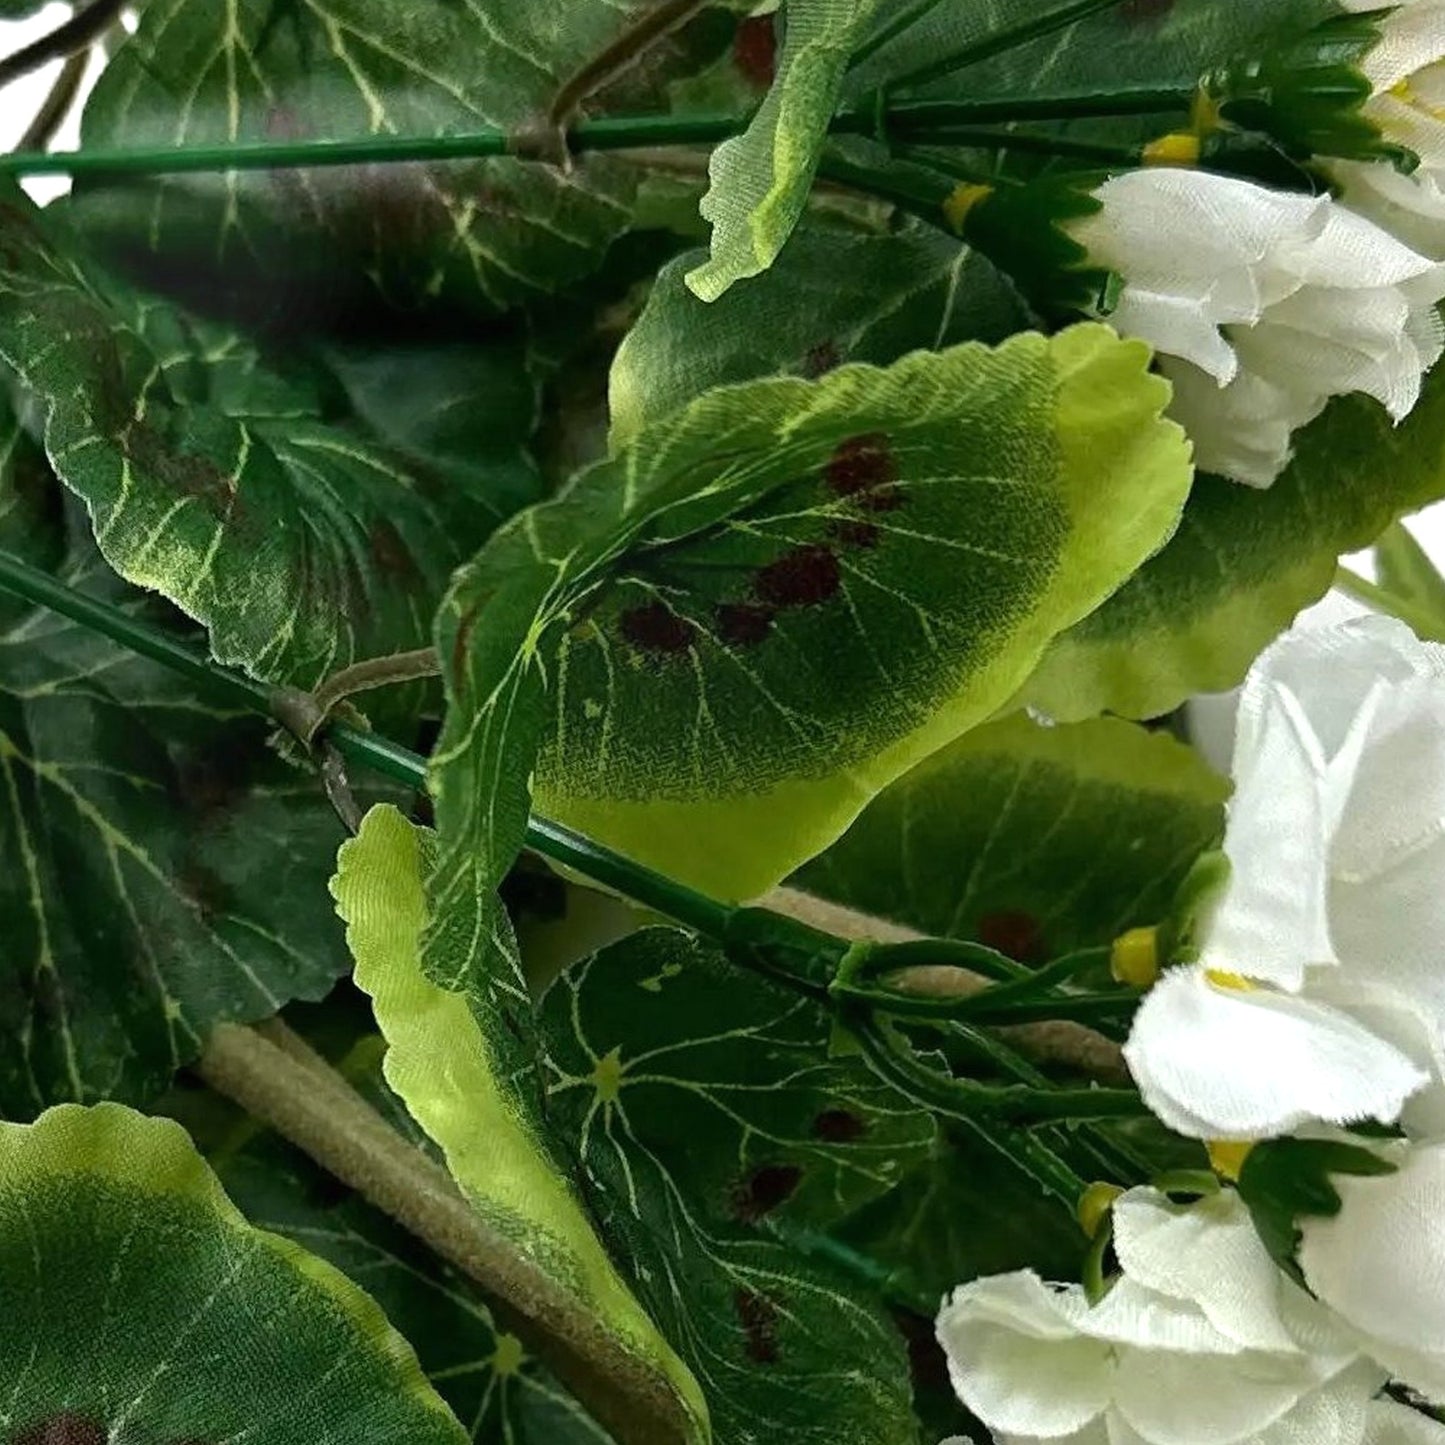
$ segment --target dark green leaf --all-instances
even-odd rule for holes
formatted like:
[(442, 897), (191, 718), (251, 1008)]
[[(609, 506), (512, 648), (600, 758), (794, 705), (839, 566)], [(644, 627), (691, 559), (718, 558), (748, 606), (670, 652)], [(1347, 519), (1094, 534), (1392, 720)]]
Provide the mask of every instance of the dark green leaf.
[(763, 979), (739, 973), (722, 955), (676, 931), (657, 928), (621, 941), (561, 980), (544, 1001), (542, 1026), (549, 1066), (548, 1118), (581, 1158), (592, 1203), (638, 1292), (694, 1370), (707, 1396), (718, 1445), (779, 1437), (803, 1445), (910, 1445), (917, 1439), (902, 1343), (863, 1285), (788, 1246), (790, 1227), (824, 1224), (894, 1186), (904, 1167), (928, 1149), (933, 1123), (883, 1087), (857, 1059), (829, 1059), (830, 1019), (817, 1005)]
[(1054, 717), (1071, 720), (1108, 710), (1137, 718), (1165, 713), (1196, 692), (1227, 690), (1239, 682), (1260, 650), (1331, 586), (1339, 555), (1367, 546), (1396, 519), (1445, 495), (1445, 372), (1438, 368), (1426, 378), (1424, 396), (1409, 417), (1396, 428), (1379, 405), (1360, 396), (1337, 399), (1320, 419), (1296, 437), (1296, 458), (1272, 488), (1261, 492), (1213, 476), (1200, 476), (1174, 539), (1096, 612), (1057, 640), (1023, 697)]
[(71, 1105), (53, 1109), (32, 1125), (0, 1125), (0, 1364), (7, 1400), (0, 1426), (13, 1445), (85, 1445), (123, 1439), (159, 1445), (244, 1439), (257, 1445), (312, 1445), (321, 1440), (367, 1441), (369, 1445), (464, 1445), (468, 1436), (425, 1380), (411, 1351), (371, 1300), (341, 1274), (290, 1242), (254, 1229), (237, 1212), (178, 1125), (107, 1104), (87, 1110)]
[[(210, 300), (323, 317), (361, 305), (377, 290), (396, 305), (459, 305), (474, 312), (499, 310), (589, 273), (628, 223), (632, 172), (620, 162), (590, 157), (570, 171), (502, 157), (478, 162), (183, 177), (88, 186), (85, 211), (113, 253), (144, 265), (160, 285), (210, 293)], [(222, 7), (205, 0), (150, 0), (135, 34), (118, 50), (87, 105), (82, 134), (85, 146), (188, 146), (230, 142), (433, 135), (526, 125), (544, 110), (558, 86), (616, 35), (628, 8), (607, 0), (571, 0), (564, 8), (509, 0), (403, 3), (392, 0), (240, 0)]]
[[(340, 827), (318, 784), (267, 754), (265, 724), (210, 710), (168, 672), (48, 613), (8, 607), (0, 617), (0, 905), (6, 942), (0, 980), (0, 1113), (28, 1116), (56, 1099), (144, 1098), (199, 1052), (216, 1023), (265, 1017), (291, 998), (320, 996), (346, 965), (340, 932), (318, 905)], [(57, 570), (65, 582), (133, 610), (137, 603), (79, 542)], [(10, 526), (26, 504), (13, 467), (0, 474), (0, 545), (14, 545)], [(30, 532), (31, 554), (65, 545), (63, 532), (51, 543)]]
[(1026, 322), (1020, 303), (988, 263), (938, 232), (921, 228), (884, 236), (803, 223), (766, 273), (734, 287), (715, 302), (703, 303), (684, 285), (684, 275), (698, 262), (698, 252), (678, 257), (661, 272), (643, 313), (622, 344), (612, 368), (610, 391), (613, 446), (628, 442), (640, 429), (715, 386), (779, 374), (817, 377), (849, 361), (886, 365), (917, 349), (942, 349), (968, 339), (997, 343)]
[(975, 730), (919, 765), (878, 797), (841, 840), (797, 875), (800, 886), (832, 900), (934, 935), (980, 940), (1031, 963), (1109, 942), (1130, 927), (1161, 922), (1179, 885), (1200, 855), (1218, 844), (1228, 785), (1184, 744), (1117, 719), (1101, 719), (1047, 729), (1019, 714)]
[[(415, 649), (427, 642), (430, 616), (452, 567), (487, 533), (515, 498), (525, 465), (515, 430), (500, 441), (502, 480), (496, 500), (467, 474), (437, 476), (427, 454), (458, 445), (445, 431), (421, 434), (396, 404), (384, 412), (362, 395), (384, 434), (380, 443), (361, 426), (321, 421), (315, 379), (269, 371), (245, 338), (174, 312), (80, 269), (53, 223), (13, 192), (0, 209), (0, 354), (21, 376), (45, 419), (45, 441), (63, 481), (87, 502), (103, 554), (128, 581), (160, 591), (210, 628), (213, 654), (271, 680), (307, 687), (354, 661)], [(422, 458), (412, 462), (400, 445), (409, 444)], [(481, 375), (490, 376), (491, 359), (482, 355)]]
[(1266, 1246), (1282, 1265), (1292, 1266), (1299, 1237), (1298, 1220), (1302, 1217), (1334, 1217), (1343, 1205), (1331, 1175), (1373, 1176), (1394, 1173), (1397, 1166), (1369, 1149), (1333, 1140), (1278, 1139), (1261, 1142), (1251, 1149), (1240, 1172), (1238, 1186)]

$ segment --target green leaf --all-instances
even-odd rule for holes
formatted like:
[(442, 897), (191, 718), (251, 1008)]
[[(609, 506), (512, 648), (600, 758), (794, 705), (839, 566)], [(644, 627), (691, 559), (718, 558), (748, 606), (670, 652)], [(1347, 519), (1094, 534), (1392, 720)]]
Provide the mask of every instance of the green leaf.
[(1414, 616), (1430, 620), (1434, 627), (1427, 628), (1428, 640), (1445, 641), (1445, 579), (1409, 529), (1397, 521), (1376, 539), (1374, 553), (1379, 584), (1390, 594), (1408, 603)]
[(1143, 566), (1103, 607), (1058, 639), (1022, 695), (1024, 699), (1060, 720), (1111, 711), (1132, 717), (1150, 717), (1169, 711), (1196, 692), (1226, 690), (1239, 682), (1258, 653), (1305, 608), (1329, 590), (1339, 555), (1367, 546), (1396, 519), (1445, 496), (1445, 371), (1429, 374), (1421, 402), (1397, 428), (1377, 404), (1360, 396), (1337, 399), (1320, 419), (1297, 436), (1295, 460), (1272, 488), (1259, 492), (1210, 475), (1199, 477), (1178, 531), (1164, 551)]
[(1343, 1203), (1331, 1175), (1376, 1176), (1395, 1172), (1398, 1165), (1367, 1148), (1334, 1140), (1278, 1139), (1259, 1143), (1250, 1150), (1240, 1171), (1238, 1186), (1265, 1245), (1281, 1264), (1292, 1269), (1299, 1238), (1298, 1219), (1302, 1217), (1335, 1217)]
[(718, 1445), (777, 1437), (802, 1445), (913, 1445), (917, 1437), (902, 1341), (865, 1287), (790, 1245), (798, 1225), (822, 1226), (893, 1187), (907, 1164), (924, 1156), (933, 1134), (932, 1120), (886, 1089), (858, 1060), (829, 1058), (831, 1023), (824, 1009), (768, 980), (741, 973), (721, 953), (675, 930), (655, 928), (625, 939), (563, 977), (544, 1000), (542, 1024), (549, 1066), (548, 1118), (580, 1156), (594, 1208), (639, 1294), (696, 1373), (708, 1399)]
[(772, 264), (802, 214), (827, 137), (848, 60), (879, 0), (788, 0), (783, 10), (786, 26), (772, 87), (744, 133), (715, 149), (709, 166), (711, 185), (702, 205), (702, 214), (713, 226), (710, 259), (687, 275), (687, 284), (702, 301), (714, 301), (740, 279), (759, 274)]
[[(592, 1420), (511, 1332), (500, 1327), (486, 1298), (476, 1284), (355, 1193), (344, 1188), (312, 1160), (222, 1098), (197, 1088), (171, 1095), (166, 1105), (199, 1143), (227, 1194), (255, 1227), (286, 1238), (337, 1267), (375, 1300), (417, 1353), (422, 1369), (478, 1445), (611, 1445), (611, 1436)], [(385, 1045), (377, 1035), (348, 1032), (346, 1055), (336, 1065), (353, 1086), (362, 1091), (421, 1148), (431, 1147), (379, 1076)]]
[(920, 227), (887, 236), (847, 231), (804, 222), (768, 271), (706, 304), (687, 288), (684, 278), (701, 254), (693, 251), (673, 261), (659, 275), (643, 313), (618, 350), (609, 379), (613, 449), (625, 444), (647, 425), (716, 386), (782, 374), (816, 377), (848, 361), (886, 365), (917, 349), (940, 350), (964, 340), (1000, 341), (1026, 323), (1019, 301), (987, 262), (937, 231)]
[[(519, 969), (478, 979), (469, 954), (439, 955), (435, 936), (422, 955), (429, 906), (424, 887), (433, 849), (430, 836), (413, 827), (393, 808), (369, 812), (357, 837), (343, 846), (332, 887), (356, 963), (356, 983), (373, 998), (377, 1022), (388, 1043), (384, 1077), (428, 1136), (440, 1146), (453, 1176), (475, 1209), (527, 1266), (529, 1304), (546, 1312), (547, 1328), (556, 1338), (585, 1342), (592, 1359), (604, 1355), (615, 1382), (646, 1393), (678, 1441), (705, 1441), (707, 1412), (696, 1384), (620, 1278), (572, 1185), (543, 1123), (534, 1019)], [(444, 945), (457, 935), (442, 931)]]
[[(570, 170), (508, 158), (445, 164), (417, 164), (92, 183), (84, 187), (86, 215), (115, 252), (144, 267), (158, 285), (206, 292), (212, 302), (277, 312), (292, 321), (362, 305), (378, 291), (397, 306), (433, 304), (493, 313), (588, 274), (628, 223), (633, 172), (619, 161), (589, 156)], [(82, 136), (84, 146), (194, 146), (245, 141), (346, 139), (369, 135), (427, 136), (528, 125), (546, 108), (556, 88), (620, 30), (627, 9), (607, 0), (571, 0), (562, 8), (495, 0), (463, 4), (344, 0), (302, 5), (291, 0), (150, 0), (134, 35), (117, 50), (85, 108)]]
[[(372, 439), (362, 427), (321, 421), (308, 388), (265, 368), (243, 338), (197, 323), (79, 269), (52, 222), (14, 192), (0, 208), (7, 241), (0, 263), (0, 352), (33, 394), (45, 420), (45, 443), (63, 481), (86, 502), (105, 558), (130, 582), (160, 591), (210, 629), (213, 654), (271, 680), (307, 687), (354, 661), (415, 649), (427, 642), (428, 620), (453, 566), (490, 531), (504, 505)], [(217, 352), (230, 363), (214, 367), (208, 358)], [(146, 337), (132, 323), (144, 315)]]
[[(209, 709), (168, 672), (46, 612), (8, 606), (0, 615), (0, 910), (6, 945), (0, 960), (0, 1113), (26, 1117), (57, 1100), (144, 1099), (199, 1053), (215, 1024), (268, 1016), (293, 997), (320, 997), (346, 965), (340, 930), (315, 906), (341, 829), (319, 786), (266, 752), (266, 724)], [(13, 465), (0, 472), (0, 547), (14, 545), (13, 523), (33, 528), (28, 555), (66, 550), (57, 489), (27, 494)], [(100, 567), (90, 546), (72, 541), (57, 574), (68, 584), (133, 611), (137, 600)]]
[(0, 1376), (8, 1385), (0, 1429), (14, 1442), (133, 1440), (139, 1445), (243, 1439), (259, 1445), (310, 1445), (319, 1440), (363, 1440), (380, 1445), (464, 1445), (467, 1435), (428, 1385), (410, 1349), (372, 1301), (336, 1270), (288, 1242), (252, 1228), (233, 1207), (179, 1125), (103, 1104), (90, 1110), (61, 1105), (30, 1126), (0, 1125), (0, 1299), (6, 1326), (0, 1337)]
[(1022, 334), (995, 350), (976, 345), (914, 355), (886, 370), (849, 365), (813, 383), (781, 378), (713, 391), (640, 434), (612, 460), (583, 473), (566, 493), (503, 529), (456, 581), (439, 620), (438, 640), (451, 700), (432, 775), (442, 847), (436, 882), (437, 916), (480, 909), (521, 847), (534, 757), (538, 808), (694, 885), (739, 898), (758, 894), (834, 839), (875, 793), (917, 761), (985, 718), (1016, 688), (1050, 637), (1098, 605), (1171, 531), (1189, 475), (1181, 432), (1158, 418), (1165, 387), (1145, 371), (1146, 351), (1094, 325), (1052, 337)]
[(1193, 750), (1169, 737), (1113, 718), (1049, 728), (1016, 714), (976, 730), (927, 759), (879, 796), (840, 840), (798, 874), (798, 885), (823, 897), (933, 935), (979, 940), (1031, 962), (1109, 943), (1130, 927), (1159, 923), (1196, 859), (1216, 845), (1222, 834), (1228, 786)]
[(990, 1274), (1031, 1267), (1048, 1279), (1066, 1280), (1077, 1277), (1087, 1243), (1072, 1213), (996, 1150), (961, 1133), (940, 1144), (935, 1157), (912, 1170), (894, 1189), (847, 1220), (836, 1231), (842, 1240), (890, 1270), (896, 1287), (910, 1297), (936, 1302), (959, 1285)]

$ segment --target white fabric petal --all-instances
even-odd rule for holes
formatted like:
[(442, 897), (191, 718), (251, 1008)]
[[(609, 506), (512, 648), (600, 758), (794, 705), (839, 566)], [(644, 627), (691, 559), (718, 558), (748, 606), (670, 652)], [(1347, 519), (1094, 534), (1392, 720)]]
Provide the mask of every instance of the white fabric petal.
[(1114, 1389), (1115, 1409), (1151, 1445), (1236, 1445), (1277, 1422), (1319, 1383), (1297, 1360), (1257, 1354), (1248, 1358), (1152, 1354), (1126, 1349), (1120, 1355)]
[(1237, 1356), (1243, 1349), (1239, 1342), (1217, 1329), (1194, 1303), (1158, 1295), (1126, 1276), (1116, 1279), (1111, 1290), (1080, 1319), (1080, 1329), (1089, 1336), (1117, 1346), (1167, 1353), (1184, 1354), (1196, 1358), (1210, 1355)]
[(1399, 1346), (1409, 1351), (1437, 1355), (1445, 1374), (1445, 1195), (1445, 1144), (1402, 1148), (1391, 1155), (1401, 1165), (1396, 1173), (1384, 1176), (1335, 1178), (1344, 1205), (1336, 1217), (1303, 1219), (1299, 1262), (1310, 1289), (1372, 1343), (1370, 1348), (1387, 1367), (1395, 1368), (1395, 1358), (1376, 1346)]
[(1246, 1204), (1234, 1190), (1223, 1190), (1190, 1206), (1176, 1205), (1152, 1189), (1133, 1189), (1116, 1201), (1112, 1210), (1115, 1251), (1127, 1278), (1173, 1300), (1192, 1303), (1213, 1326), (1238, 1347), (1300, 1354), (1300, 1348), (1280, 1315), (1281, 1273), (1260, 1239)]
[(1393, 1123), (1407, 1098), (1426, 1083), (1428, 1077), (1397, 1050), (1339, 1011), (1267, 989), (1242, 990), (1215, 985), (1200, 968), (1170, 970), (1152, 989), (1138, 1011), (1123, 1055), (1148, 1107), (1169, 1127), (1193, 1137), (1242, 1140), (1276, 1137), (1316, 1119), (1339, 1124), (1367, 1119)]
[(1256, 486), (1270, 486), (1289, 462), (1291, 434), (1318, 416), (1332, 396), (1360, 392), (1376, 397), (1398, 421), (1419, 399), (1422, 375), (1445, 347), (1445, 329), (1432, 312), (1445, 290), (1445, 267), (1380, 225), (1327, 197), (1309, 197), (1203, 171), (1159, 167), (1114, 176), (1094, 190), (1101, 209), (1071, 224), (1071, 233), (1099, 264), (1119, 273), (1124, 287), (1112, 322), (1121, 333), (1142, 338), (1154, 347), (1176, 391), (1169, 412), (1191, 434), (1199, 467)]
[(1235, 759), (1235, 793), (1230, 802), (1224, 849), (1232, 866), (1229, 883), (1212, 916), (1200, 959), (1207, 968), (1268, 980), (1288, 989), (1298, 989), (1309, 966), (1334, 960), (1328, 916), (1328, 845), (1331, 820), (1327, 761), (1300, 703), (1285, 685), (1252, 692), (1248, 712), (1241, 716)]
[(1404, 1405), (1392, 1401), (1382, 1400), (1371, 1404), (1363, 1445), (1445, 1445), (1445, 1426)]
[(947, 1358), (950, 1377), (958, 1397), (993, 1431), (1052, 1439), (1078, 1431), (1101, 1414), (1110, 1399), (1113, 1370), (1112, 1352), (1109, 1344), (1077, 1334), (1055, 1304), (1056, 1294), (1030, 1271), (981, 1280), (957, 1290), (938, 1315), (936, 1334)]

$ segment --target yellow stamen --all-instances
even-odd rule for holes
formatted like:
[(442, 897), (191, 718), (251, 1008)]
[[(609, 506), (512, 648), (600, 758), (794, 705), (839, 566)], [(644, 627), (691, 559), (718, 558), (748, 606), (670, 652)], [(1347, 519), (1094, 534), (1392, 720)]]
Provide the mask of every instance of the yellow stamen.
[(1101, 1181), (1090, 1184), (1081, 1196), (1076, 1207), (1076, 1216), (1086, 1235), (1092, 1239), (1117, 1198), (1125, 1192), (1117, 1185)]
[(943, 203), (944, 215), (953, 229), (961, 234), (968, 215), (976, 206), (993, 194), (993, 187), (986, 184), (964, 183), (957, 186)]
[(1234, 991), (1245, 992), (1254, 991), (1258, 986), (1247, 978), (1237, 973), (1222, 970), (1208, 969), (1205, 974), (1206, 980), (1217, 987)]
[(1198, 164), (1201, 154), (1201, 138), (1192, 132), (1175, 132), (1156, 139), (1143, 147), (1142, 158), (1145, 165), (1176, 166), (1192, 167)]
[(1255, 1145), (1254, 1141), (1237, 1141), (1219, 1140), (1207, 1142), (1206, 1146), (1209, 1159), (1214, 1172), (1222, 1178), (1232, 1182), (1237, 1182), (1245, 1162)]
[(1111, 951), (1111, 974), (1119, 983), (1145, 990), (1158, 980), (1160, 969), (1157, 927), (1143, 927), (1129, 930), (1114, 941)]
[(1220, 129), (1222, 121), (1221, 107), (1219, 101), (1202, 86), (1196, 91), (1191, 107), (1191, 131), (1200, 136), (1206, 136)]

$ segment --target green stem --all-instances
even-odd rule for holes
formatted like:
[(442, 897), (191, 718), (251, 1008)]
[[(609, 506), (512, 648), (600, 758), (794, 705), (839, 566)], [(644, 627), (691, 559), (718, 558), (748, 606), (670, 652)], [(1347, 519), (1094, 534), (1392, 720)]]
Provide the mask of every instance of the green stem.
[[(245, 711), (273, 717), (298, 696), (293, 690), (271, 687), (221, 665), (118, 608), (75, 591), (57, 579), (0, 550), (0, 587), (106, 636), (115, 643), (187, 677), (210, 696)], [(528, 822), (526, 845), (543, 856), (686, 926), (716, 937), (725, 936), (736, 909), (688, 888), (554, 822), (534, 817)], [(423, 758), (393, 742), (362, 729), (331, 722), (322, 733), (347, 760), (414, 787), (425, 789), (427, 765)]]
[[(437, 136), (373, 135), (353, 138), (223, 143), (192, 147), (149, 147), (51, 152), (21, 151), (0, 158), (0, 173), (15, 176), (51, 174), (125, 176), (328, 167), (345, 165), (441, 162), (513, 156), (541, 160), (535, 133), (492, 128)], [(829, 129), (835, 135), (886, 135), (917, 139), (936, 129), (1021, 120), (1131, 114), (1176, 108), (1179, 92), (1129, 89), (1111, 93), (999, 100), (900, 103), (880, 113), (871, 108), (844, 111), (833, 118)], [(605, 117), (579, 122), (566, 132), (567, 148), (575, 153), (713, 144), (742, 132), (752, 116), (715, 114), (691, 116), (657, 115)]]
[(1340, 565), (1335, 576), (1335, 587), (1376, 610), (1405, 622), (1420, 636), (1428, 640), (1439, 635), (1439, 619), (1430, 614), (1428, 609), (1418, 607), (1410, 601)]
[(848, 67), (849, 72), (857, 69), (887, 44), (922, 19), (939, 4), (941, 0), (915, 0), (914, 4), (908, 7), (862, 42), (851, 57)]
[(1140, 148), (1084, 141), (1046, 133), (958, 126), (941, 130), (929, 140), (932, 146), (944, 145), (993, 150), (1011, 150), (1086, 162), (1092, 165), (1111, 167), (1138, 167), (1143, 159)]
[(1010, 982), (1031, 979), (1034, 975), (1023, 965), (984, 945), (962, 940), (928, 938), (896, 943), (870, 943), (856, 954), (847, 979), (850, 985), (909, 968), (943, 966), (965, 969), (988, 978)]
[(1022, 1084), (995, 1085), (939, 1073), (922, 1060), (891, 1026), (857, 1010), (846, 1010), (845, 1021), (874, 1071), (900, 1092), (930, 1110), (966, 1123), (985, 1121), (1025, 1126), (1032, 1124), (1139, 1116), (1147, 1112), (1137, 1092), (1131, 1089), (1084, 1088), (1080, 1089), (1048, 1088)]
[(1075, 0), (1057, 10), (1028, 20), (976, 40), (920, 68), (890, 80), (890, 89), (919, 88), (941, 78), (1066, 28), (1072, 24), (1120, 4), (1122, 0)]

